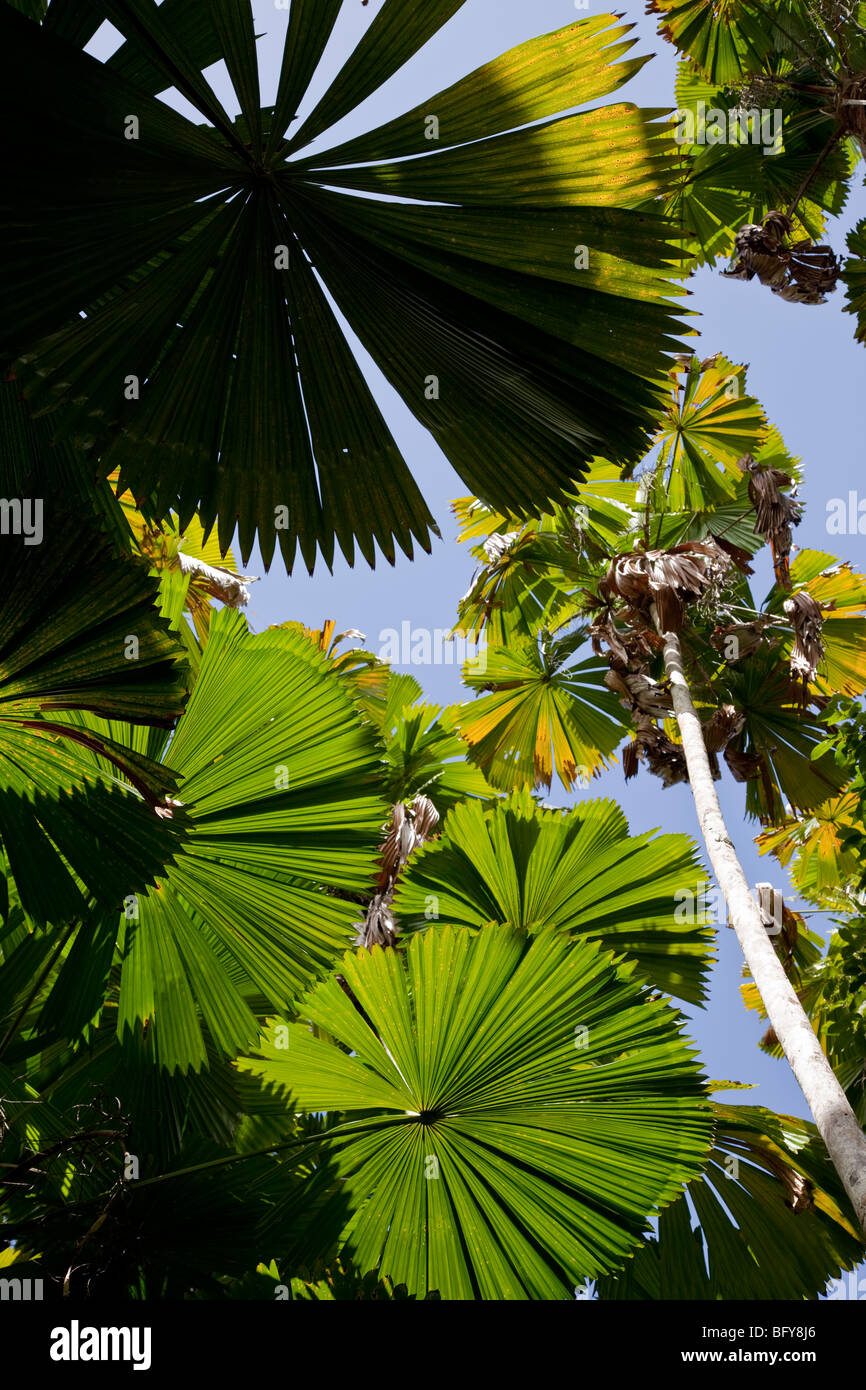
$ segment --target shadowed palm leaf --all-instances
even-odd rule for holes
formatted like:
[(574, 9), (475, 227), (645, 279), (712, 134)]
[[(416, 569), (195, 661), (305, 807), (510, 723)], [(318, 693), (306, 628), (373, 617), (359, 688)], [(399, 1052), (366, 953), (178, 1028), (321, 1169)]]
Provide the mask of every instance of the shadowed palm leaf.
[[(4, 248), (15, 328), (0, 344), (45, 408), (70, 403), (79, 438), (109, 443), (102, 456), (140, 496), (154, 493), (160, 514), (175, 506), (182, 528), (196, 509), (227, 547), (237, 524), (244, 558), (257, 535), (267, 564), (278, 538), (289, 566), (298, 548), (311, 568), (318, 547), (330, 563), (336, 541), (351, 560), (356, 540), (366, 559), (430, 544), (431, 516), (365, 381), (336, 309), (472, 489), (504, 508), (525, 511), (561, 494), (603, 444), (617, 458), (637, 458), (657, 409), (665, 356), (679, 328), (668, 299), (676, 251), (666, 243), (664, 221), (634, 209), (664, 189), (673, 160), (669, 132), (653, 113), (620, 104), (563, 117), (558, 114), (618, 89), (645, 61), (626, 57), (630, 27), (609, 16), (586, 19), (515, 49), (387, 125), (321, 154), (304, 154), (310, 144), (375, 91), (460, 9), (464, 0), (387, 0), (332, 86), (293, 136), (285, 137), (338, 18), (338, 0), (293, 0), (275, 108), (261, 109), (252, 9), (247, 0), (105, 0), (79, 7), (52, 0), (41, 27), (0, 3), (1, 89), (19, 130), (7, 184), (16, 207)], [(126, 40), (104, 65), (78, 51), (107, 18)], [(201, 72), (223, 57), (241, 115), (232, 120)], [(155, 97), (172, 86), (206, 122), (198, 126)], [(593, 253), (586, 268), (575, 254), (576, 226)], [(345, 195), (352, 190), (389, 195), (390, 202)]]
[(863, 1250), (844, 1191), (824, 1154), (814, 1126), (795, 1117), (777, 1116), (762, 1108), (717, 1105), (715, 1146), (705, 1175), (688, 1185), (687, 1195), (660, 1213), (657, 1239), (650, 1240), (628, 1263), (622, 1273), (600, 1280), (598, 1290), (601, 1299), (740, 1299), (773, 1300), (817, 1298), (829, 1280), (862, 1259)]
[[(3, 609), (0, 619), (0, 835), (23, 909), (38, 923), (63, 921), (83, 912), (91, 894), (103, 905), (119, 906), (125, 894), (150, 883), (177, 847), (177, 831), (153, 813), (175, 786), (174, 775), (146, 756), (143, 744), (132, 748), (102, 732), (72, 724), (70, 712), (83, 710), (166, 729), (182, 711), (186, 692), (185, 650), (158, 608), (159, 590), (144, 565), (119, 543), (123, 534), (108, 487), (91, 498), (82, 459), (66, 446), (52, 451), (44, 421), (31, 421), (12, 383), (0, 386), (0, 428), (4, 442), (2, 473), (13, 500), (5, 498), (0, 573)], [(46, 486), (39, 470), (51, 453), (58, 487)]]

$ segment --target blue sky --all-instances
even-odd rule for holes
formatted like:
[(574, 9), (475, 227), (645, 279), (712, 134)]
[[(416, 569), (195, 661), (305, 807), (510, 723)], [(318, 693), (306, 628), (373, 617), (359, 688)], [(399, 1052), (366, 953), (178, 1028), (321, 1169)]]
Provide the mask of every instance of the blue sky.
[[(866, 563), (866, 536), (829, 536), (826, 527), (828, 502), (848, 494), (862, 470), (863, 441), (866, 436), (866, 393), (862, 385), (864, 348), (854, 343), (852, 317), (843, 313), (844, 293), (840, 287), (824, 307), (788, 305), (757, 283), (724, 281), (716, 271), (702, 271), (691, 280), (688, 307), (701, 315), (691, 321), (701, 335), (692, 341), (703, 356), (720, 350), (735, 361), (750, 364), (749, 385), (804, 466), (806, 516), (795, 537), (800, 546), (828, 550), (862, 568)], [(254, 589), (248, 616), (256, 630), (293, 617), (318, 628), (326, 617), (336, 619), (338, 632), (353, 627), (366, 634), (368, 647), (378, 649), (380, 633), (408, 621), (414, 628), (450, 629), (474, 567), (470, 554), (458, 545), (449, 500), (468, 492), (430, 436), (416, 422), (357, 342), (353, 341), (368, 380), (443, 532), (432, 553), (370, 571), (363, 563), (351, 570), (338, 558), (332, 575), (321, 566), (312, 578), (299, 569), (289, 578), (278, 564)], [(320, 142), (323, 146), (396, 116), (524, 39), (565, 26), (576, 18), (608, 12), (608, 6), (596, 3), (579, 10), (570, 0), (468, 0), (462, 10), (407, 66)], [(756, 1046), (765, 1025), (742, 1007), (739, 996), (742, 959), (734, 933), (722, 927), (708, 1009), (694, 1013), (693, 1029), (709, 1076), (754, 1083), (757, 1089), (738, 1098), (805, 1115), (804, 1100), (785, 1063), (765, 1057)], [(626, 787), (619, 766), (572, 799), (555, 787), (550, 800), (561, 806), (596, 794), (620, 800), (635, 831), (657, 827), (698, 836), (691, 796), (685, 785), (666, 790), (645, 771)], [(659, 37), (641, 2), (616, 6), (635, 27), (636, 52), (657, 55), (617, 97), (655, 108), (672, 108), (675, 51)], [(380, 8), (382, 0), (348, 0), (299, 116), (311, 108)], [(720, 785), (721, 802), (751, 882), (767, 878), (782, 886), (787, 880), (774, 861), (761, 860), (751, 840), (759, 827), (745, 819), (743, 791), (726, 776)], [(254, 0), (265, 102), (273, 102), (287, 17), (271, 0)], [(430, 699), (449, 703), (464, 697), (456, 667), (413, 668)], [(826, 237), (837, 252), (844, 251), (844, 234), (866, 211), (866, 193), (859, 188)], [(106, 25), (88, 49), (104, 59), (117, 43)], [(207, 74), (231, 109), (233, 98), (218, 68)], [(255, 554), (247, 567), (251, 573), (263, 574)], [(171, 104), (189, 111), (179, 96)], [(755, 584), (758, 596), (770, 585)]]

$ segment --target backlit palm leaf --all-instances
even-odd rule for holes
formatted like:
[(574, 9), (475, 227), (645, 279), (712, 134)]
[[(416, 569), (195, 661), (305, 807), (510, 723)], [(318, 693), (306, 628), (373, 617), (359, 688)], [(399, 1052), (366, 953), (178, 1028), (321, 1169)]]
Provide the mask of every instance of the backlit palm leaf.
[(704, 978), (709, 962), (711, 932), (697, 921), (694, 906), (707, 881), (691, 841), (683, 835), (630, 835), (625, 817), (613, 801), (587, 801), (567, 812), (541, 809), (525, 791), (491, 807), (463, 804), (449, 813), (441, 839), (415, 853), (393, 903), (402, 931), (429, 926), (434, 903), (436, 921), (479, 928), (492, 921), (505, 921), (533, 932), (555, 930), (599, 942), (607, 949), (633, 957), (648, 980), (660, 989), (697, 1004), (704, 996)]
[(269, 1042), (263, 1060), (247, 1059), (238, 1064), (291, 1089), (300, 1109), (367, 1112), (328, 1141), (355, 1210), (345, 1232), (345, 1248), (359, 1268), (377, 1270), (418, 1295), (437, 1288), (443, 1299), (566, 1299), (575, 1280), (621, 1263), (655, 1206), (668, 1202), (701, 1166), (710, 1130), (701, 1082), (671, 1005), (654, 1002), (594, 944), (494, 927), (479, 933), (445, 927), (413, 938), (406, 951), (376, 949), (347, 956), (339, 967), (363, 1015), (332, 978), (305, 1001), (303, 1013), (352, 1051), (343, 1051), (297, 1024), (289, 1027), (287, 1050)]
[(760, 71), (765, 57), (773, 51), (773, 31), (767, 21), (768, 4), (757, 5), (749, 0), (673, 0), (651, 0), (648, 12), (657, 14), (660, 33), (693, 59), (697, 67), (720, 85), (734, 84), (749, 74)]
[(568, 558), (562, 541), (568, 514), (561, 508), (555, 517), (547, 516), (522, 527), (518, 521), (514, 530), (493, 532), (474, 553), (483, 562), (458, 610), (461, 631), (477, 636), (483, 632), (486, 644), (505, 647), (533, 640), (540, 627), (559, 625), (574, 615), (575, 606), (567, 600), (568, 579), (562, 565)]
[(240, 615), (225, 608), (214, 617), (195, 690), (164, 758), (178, 777), (178, 793), (191, 822), (184, 851), (154, 889), (139, 898), (136, 919), (125, 922), (119, 1016), (121, 1041), (129, 1031), (153, 1033), (155, 1057), (167, 1069), (205, 1065), (204, 1025), (219, 1052), (229, 1054), (258, 1035), (251, 999), (265, 999), (273, 1009), (287, 1009), (295, 995), (328, 969), (351, 940), (357, 909), (328, 890), (364, 893), (369, 887), (387, 808), (379, 797), (381, 760), (372, 731), (365, 727), (339, 680), (303, 634), (277, 629), (253, 638)]
[(660, 465), (664, 468), (668, 508), (674, 511), (688, 510), (703, 511), (733, 499), (740, 476), (736, 460), (745, 453), (756, 453), (768, 429), (761, 405), (744, 391), (745, 371), (719, 354), (703, 363), (693, 356), (689, 366), (675, 369), (673, 397), (657, 437), (660, 443)]
[(845, 889), (854, 886), (862, 866), (855, 846), (845, 841), (852, 830), (859, 825), (857, 795), (849, 792), (830, 799), (814, 809), (804, 818), (791, 817), (757, 837), (756, 843), (761, 853), (772, 853), (790, 873), (798, 893), (814, 903), (849, 910), (853, 904)]
[(573, 648), (584, 640), (581, 630), (557, 642), (545, 633), (541, 642), (530, 642), (511, 648), (491, 647), (464, 668), (464, 681), (470, 688), (488, 692), (461, 706), (458, 715), (460, 730), (473, 749), (473, 755), (495, 787), (551, 786), (554, 769), (567, 790), (577, 782), (585, 784), (607, 764), (628, 728), (619, 701), (604, 687), (605, 664), (595, 658), (573, 662)]
[[(256, 576), (240, 575), (231, 550), (221, 555), (215, 534), (207, 538), (197, 515), (193, 515), (182, 530), (171, 515), (157, 522), (140, 511), (128, 490), (119, 494), (120, 509), (139, 550), (161, 577), (168, 570), (187, 577), (184, 595), (184, 606), (192, 617), (198, 642), (203, 643), (207, 640), (214, 599), (233, 607), (245, 607), (249, 599), (248, 584), (255, 581)], [(195, 642), (192, 653), (193, 665), (197, 672), (200, 656)], [(108, 481), (118, 490), (119, 473), (115, 472)], [(186, 624), (177, 623), (180, 635), (186, 639)]]
[(789, 208), (807, 180), (808, 191), (797, 202), (792, 231), (793, 241), (821, 241), (828, 217), (842, 212), (854, 163), (852, 150), (844, 141), (828, 152), (826, 144), (834, 123), (818, 110), (792, 103), (790, 93), (768, 85), (761, 99), (722, 89), (722, 84), (705, 81), (688, 61), (679, 65), (676, 85), (678, 138), (683, 159), (681, 182), (664, 203), (668, 212), (689, 238), (697, 259), (710, 263), (733, 252), (736, 234), (744, 224), (759, 224), (770, 210)]
[[(790, 565), (791, 580), (794, 591), (804, 591), (823, 606), (821, 638), (825, 652), (818, 666), (814, 687), (822, 697), (843, 694), (850, 697), (860, 696), (866, 689), (866, 578), (854, 571), (850, 565), (825, 552), (802, 549)], [(764, 603), (767, 611), (780, 613), (786, 595), (775, 589)], [(789, 640), (782, 646), (787, 656), (793, 643)]]

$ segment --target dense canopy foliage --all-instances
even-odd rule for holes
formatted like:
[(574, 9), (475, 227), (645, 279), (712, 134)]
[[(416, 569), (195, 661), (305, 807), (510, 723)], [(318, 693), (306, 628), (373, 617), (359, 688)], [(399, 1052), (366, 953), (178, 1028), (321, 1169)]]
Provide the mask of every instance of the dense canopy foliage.
[[(239, 0), (0, 0), (0, 91), (11, 139), (4, 191), (0, 576), (0, 1267), (45, 1278), (52, 1298), (569, 1300), (589, 1282), (603, 1300), (768, 1298), (813, 1299), (864, 1255), (857, 1214), (814, 1124), (758, 1106), (716, 1103), (681, 1009), (706, 1003), (715, 925), (696, 903), (709, 882), (698, 845), (686, 834), (636, 833), (610, 798), (551, 805), (555, 778), (570, 793), (616, 763), (671, 784), (690, 780), (662, 637), (676, 632), (711, 769), (742, 784), (744, 809), (805, 900), (835, 915), (829, 947), (788, 907), (773, 946), (862, 1125), (866, 1117), (863, 692), (866, 688), (866, 581), (842, 558), (793, 546), (803, 469), (748, 388), (743, 365), (685, 350), (679, 300), (691, 269), (729, 254), (734, 273), (816, 306), (840, 271), (863, 338), (862, 225), (843, 270), (817, 241), (853, 177), (866, 79), (865, 5), (840, 24), (792, 0), (654, 0), (662, 31), (681, 53), (676, 103), (735, 111), (784, 90), (783, 151), (678, 137), (669, 112), (640, 109), (618, 96), (646, 61), (619, 16), (591, 15), (516, 47), (373, 130), (330, 135), (449, 23), (466, 0), (384, 0), (334, 81), (294, 124), (342, 12), (342, 0), (291, 0), (274, 105), (263, 105), (252, 4)], [(466, 699), (444, 707), (328, 621), (315, 632), (292, 619), (255, 633), (245, 615), (250, 551), (307, 565), (429, 549), (436, 524), (356, 356), (360, 344), (471, 491), (453, 505), (477, 567), (454, 624), (489, 643), (463, 670)], [(122, 40), (104, 63), (84, 51), (106, 20)], [(749, 586), (764, 551), (774, 580), (763, 600)], [(757, 981), (746, 979), (745, 1002), (765, 1011)]]

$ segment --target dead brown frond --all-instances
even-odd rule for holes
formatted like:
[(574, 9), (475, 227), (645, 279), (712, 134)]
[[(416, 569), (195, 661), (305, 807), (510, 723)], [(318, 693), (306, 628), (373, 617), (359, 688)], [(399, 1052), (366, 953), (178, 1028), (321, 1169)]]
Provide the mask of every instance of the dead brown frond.
[(728, 743), (741, 732), (745, 722), (745, 714), (737, 711), (733, 705), (725, 704), (715, 710), (710, 719), (703, 727), (703, 739), (709, 753), (723, 752), (727, 747)]
[(613, 557), (607, 574), (598, 587), (608, 601), (619, 598), (647, 621), (651, 620), (653, 605), (657, 611), (661, 631), (679, 632), (682, 628), (687, 606), (703, 598), (724, 583), (731, 565), (730, 556), (712, 539), (701, 542), (685, 542), (666, 550), (638, 550)]
[(835, 290), (842, 264), (828, 245), (816, 245), (807, 239), (791, 243), (793, 220), (785, 213), (772, 209), (760, 224), (744, 224), (736, 235), (734, 249), (736, 260), (730, 269), (721, 273), (729, 278), (750, 280), (756, 277), (786, 301), (812, 305), (825, 304), (827, 294)]
[[(791, 476), (773, 467), (757, 463), (752, 454), (744, 454), (738, 461), (739, 468), (748, 478), (749, 497), (755, 509), (755, 529), (771, 544), (776, 580), (784, 588), (791, 588), (789, 559), (792, 543), (792, 527), (798, 525), (801, 519), (801, 507), (797, 499), (797, 489)], [(782, 489), (790, 488), (790, 496)]]
[(815, 681), (818, 667), (824, 657), (825, 649), (823, 638), (823, 616), (824, 606), (806, 592), (800, 591), (784, 601), (784, 611), (794, 629), (795, 639), (790, 658), (790, 668), (792, 676), (801, 678), (804, 685)]
[(747, 576), (751, 575), (753, 571), (750, 552), (727, 539), (723, 534), (711, 536), (731, 559), (736, 568), (743, 574)]
[(731, 748), (726, 746), (723, 754), (726, 763), (733, 776), (735, 781), (742, 783), (749, 781), (758, 776), (762, 770), (762, 761), (759, 755)]
[(392, 946), (399, 929), (391, 911), (393, 895), (405, 866), (414, 849), (435, 836), (440, 818), (438, 811), (432, 801), (424, 795), (416, 795), (409, 805), (400, 802), (393, 807), (392, 816), (386, 837), (381, 846), (380, 867), (375, 893), (368, 906), (363, 923), (358, 924), (359, 929), (355, 944), (369, 950), (375, 945), (386, 947)]
[(759, 1163), (770, 1170), (780, 1182), (784, 1190), (787, 1205), (796, 1213), (815, 1210), (814, 1187), (812, 1183), (783, 1160), (781, 1156), (761, 1146), (749, 1144), (749, 1149)]
[[(682, 747), (669, 738), (648, 716), (638, 715), (636, 719), (636, 731), (633, 741), (624, 749), (623, 764), (626, 780), (636, 775), (641, 761), (645, 762), (648, 770), (662, 781), (664, 788), (689, 781), (686, 759)], [(714, 780), (720, 779), (720, 770), (715, 752), (708, 748), (708, 757)], [(711, 737), (716, 739), (719, 733), (714, 727)]]
[(656, 719), (664, 719), (670, 716), (673, 710), (672, 700), (669, 691), (643, 672), (635, 672), (623, 671), (612, 668), (604, 677), (606, 686), (620, 696), (622, 704), (633, 712), (643, 714)]
[(750, 655), (759, 648), (764, 640), (775, 642), (773, 638), (765, 639), (765, 629), (774, 623), (773, 615), (761, 615), (748, 622), (717, 625), (710, 636), (711, 645), (722, 655), (728, 663), (735, 663)]
[(860, 144), (861, 150), (866, 149), (866, 80), (862, 77), (853, 77), (841, 84), (836, 93), (835, 102), (835, 116), (844, 132), (852, 137)]

